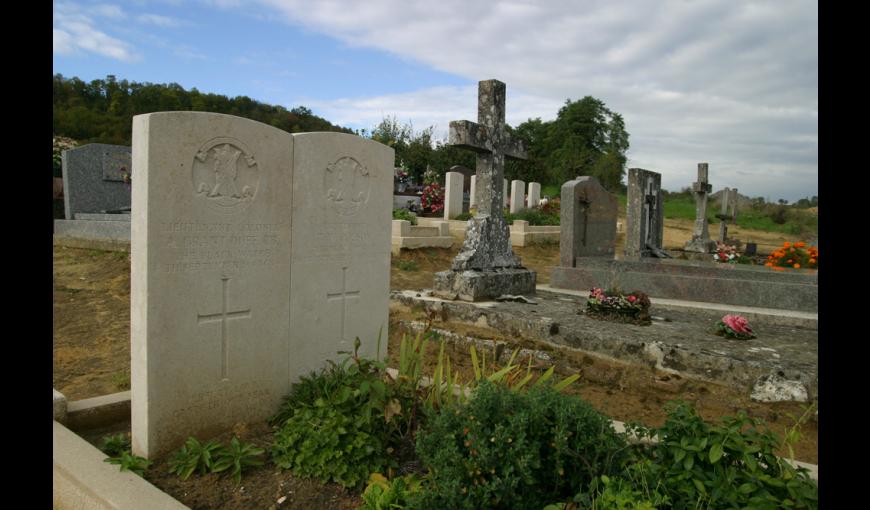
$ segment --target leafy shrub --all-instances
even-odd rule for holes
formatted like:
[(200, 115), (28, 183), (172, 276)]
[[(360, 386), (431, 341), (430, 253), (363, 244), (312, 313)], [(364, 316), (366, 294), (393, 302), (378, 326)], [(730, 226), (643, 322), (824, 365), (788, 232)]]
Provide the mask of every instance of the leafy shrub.
[(272, 422), (278, 424), (271, 450), (273, 461), (280, 467), (293, 470), (295, 474), (314, 477), (327, 481), (334, 481), (346, 487), (361, 487), (372, 472), (385, 472), (389, 469), (398, 469), (403, 452), (411, 449), (404, 446), (415, 427), (417, 381), (406, 379), (392, 380), (381, 362), (360, 358), (355, 354), (338, 365), (331, 362), (324, 371), (304, 377), (295, 385)]
[(104, 459), (104, 462), (119, 465), (121, 471), (126, 471), (128, 470), (140, 476), (144, 476), (144, 472), (151, 464), (153, 462), (142, 457), (134, 455), (129, 451), (124, 450), (119, 455)]
[(456, 219), (455, 220), (467, 221), (473, 218), (474, 216), (472, 213), (468, 212), (463, 212), (452, 219)]
[(534, 386), (527, 392), (518, 392), (482, 379), (467, 405), (453, 407), (429, 418), (429, 425), (418, 435), (417, 452), (424, 464), (431, 469), (430, 489), (413, 495), (411, 506), (417, 508), (541, 508), (544, 502), (570, 497), (575, 487), (587, 485), (596, 475), (617, 473), (625, 459), (625, 441), (613, 431), (610, 421), (577, 397), (565, 395), (548, 386)]
[(659, 508), (667, 508), (667, 498), (661, 495), (656, 489), (638, 488), (634, 482), (620, 477), (613, 478), (603, 475), (592, 480), (589, 487), (588, 491), (579, 493), (571, 501), (577, 505), (571, 506), (564, 502), (547, 505), (543, 510), (564, 510), (582, 508), (588, 508), (602, 510), (655, 510)]
[(394, 220), (404, 220), (408, 221), (413, 225), (417, 225), (417, 216), (410, 211), (406, 209), (393, 209), (393, 213), (392, 215)]
[(107, 435), (102, 438), (102, 443), (99, 449), (104, 453), (110, 456), (119, 456), (122, 452), (131, 450), (131, 441), (129, 435), (121, 433), (123, 434)]
[(221, 472), (229, 469), (231, 475), (237, 484), (241, 482), (241, 473), (244, 468), (254, 466), (259, 466), (263, 465), (263, 460), (258, 457), (264, 453), (264, 450), (253, 445), (240, 442), (235, 435), (231, 440), (229, 447), (219, 449), (211, 468), (212, 472)]
[(212, 441), (202, 444), (194, 437), (189, 437), (183, 446), (173, 454), (169, 461), (170, 472), (179, 475), (182, 480), (186, 480), (194, 471), (198, 470), (200, 475), (213, 471), (213, 465), (216, 455), (222, 448), (219, 443)]
[(516, 220), (523, 220), (528, 221), (530, 226), (556, 225), (560, 225), (560, 218), (559, 214), (546, 213), (536, 207), (531, 209), (522, 209), (517, 212), (512, 214), (510, 213), (506, 214), (506, 220), (510, 223)]
[(359, 510), (388, 510), (405, 508), (411, 495), (420, 490), (423, 482), (412, 474), (388, 480), (382, 475), (378, 473), (372, 473), (367, 486), (362, 495), (364, 506)]
[(765, 509), (794, 508), (818, 508), (818, 489), (804, 468), (796, 469), (774, 453), (783, 446), (767, 427), (761, 428), (764, 422), (749, 418), (742, 412), (736, 417), (723, 417), (720, 424), (712, 425), (703, 421), (688, 404), (678, 402), (667, 406), (668, 417), (663, 427), (656, 429), (631, 426), (640, 437), (658, 435), (658, 444), (640, 447), (638, 460), (626, 469), (630, 477), (647, 486), (658, 484), (663, 495), (670, 499), (670, 508), (678, 509), (711, 508), (742, 508)]

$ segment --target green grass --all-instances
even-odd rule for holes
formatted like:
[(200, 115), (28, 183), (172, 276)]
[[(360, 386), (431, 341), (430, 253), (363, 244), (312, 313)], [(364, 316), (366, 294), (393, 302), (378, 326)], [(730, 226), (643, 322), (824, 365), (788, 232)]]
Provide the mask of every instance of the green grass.
[[(737, 226), (741, 228), (772, 232), (779, 232), (792, 235), (800, 235), (807, 234), (814, 235), (818, 233), (818, 218), (808, 212), (791, 208), (786, 210), (784, 223), (779, 224), (774, 221), (769, 211), (762, 210), (746, 207), (737, 210)], [(670, 219), (682, 219), (694, 221), (695, 217), (695, 202), (693, 198), (684, 196), (673, 196), (665, 199), (664, 208), (664, 217)], [(712, 203), (708, 203), (707, 215), (709, 223), (716, 225), (721, 221), (714, 216), (721, 210)]]
[(405, 271), (418, 271), (419, 267), (416, 261), (397, 260), (396, 265), (400, 270)]
[(546, 185), (542, 185), (541, 192), (541, 197), (547, 196), (552, 197), (560, 197), (561, 191), (559, 185), (553, 184)]

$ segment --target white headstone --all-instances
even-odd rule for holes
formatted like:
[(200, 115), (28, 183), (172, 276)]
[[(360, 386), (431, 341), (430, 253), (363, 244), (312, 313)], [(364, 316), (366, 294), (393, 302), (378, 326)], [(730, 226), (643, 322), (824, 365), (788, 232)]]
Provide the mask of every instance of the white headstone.
[(321, 365), (339, 349), (352, 350), (351, 334), (361, 336), (364, 352), (374, 352), (378, 327), (386, 327), (388, 304), (392, 148), (351, 135), (336, 133), (291, 134), (261, 123), (227, 115), (196, 112), (161, 112), (133, 117), (133, 183), (131, 241), (131, 408), (133, 453), (153, 458), (179, 447), (188, 436), (208, 438), (230, 429), (236, 423), (262, 420), (274, 414), (293, 382)]
[(449, 220), (454, 218), (463, 212), (462, 211), (464, 174), (457, 172), (446, 172), (444, 212), (444, 219)]
[(528, 197), (527, 199), (529, 208), (537, 207), (540, 202), (540, 197), (541, 187), (540, 183), (536, 182), (530, 182), (528, 185)]
[(131, 246), (131, 407), (133, 453), (150, 458), (176, 448), (190, 435), (211, 436), (230, 427), (236, 422), (267, 418), (290, 388), (290, 233), (293, 136), (272, 126), (228, 115), (187, 112), (161, 112), (133, 117), (133, 171)]
[(511, 183), (510, 212), (513, 214), (524, 208), (525, 194), (525, 182), (521, 180), (513, 180)]
[(508, 185), (508, 181), (505, 177), (505, 179), (503, 179), (504, 184), (503, 189), (503, 194), (504, 202), (505, 206), (509, 206), (509, 200)]
[(476, 197), (476, 175), (472, 175), (470, 178), (470, 200), (469, 207), (476, 207), (477, 202)]
[(354, 338), (358, 336), (363, 344), (359, 355), (374, 358), (378, 349), (378, 334), (381, 333), (380, 357), (385, 357), (387, 347), (392, 209), (392, 170), (394, 151), (385, 145), (350, 134), (320, 132), (294, 135), (294, 158), (292, 236), (292, 276), (290, 284), (291, 308), (289, 317), (292, 335), (290, 365), (291, 373), (298, 377), (323, 367), (328, 359), (337, 361), (345, 357), (336, 351), (353, 351)]

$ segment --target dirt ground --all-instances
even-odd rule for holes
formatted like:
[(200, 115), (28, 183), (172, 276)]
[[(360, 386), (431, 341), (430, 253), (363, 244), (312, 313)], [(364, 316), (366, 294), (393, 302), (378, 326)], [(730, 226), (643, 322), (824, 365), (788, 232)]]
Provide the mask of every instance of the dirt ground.
[[(53, 256), (54, 294), (53, 387), (73, 401), (130, 389), (129, 327), (130, 271), (129, 253), (66, 247), (55, 244)], [(744, 409), (752, 416), (763, 418), (780, 437), (804, 409), (796, 403), (758, 404), (726, 387), (655, 373), (644, 367), (630, 366), (592, 356), (580, 356), (559, 362), (557, 369), (565, 376), (580, 367), (581, 379), (571, 387), (596, 408), (615, 419), (623, 421), (640, 421), (652, 426), (661, 424), (665, 416), (662, 407), (665, 402), (679, 398), (693, 402), (701, 415), (709, 421)], [(158, 461), (145, 477), (193, 509), (294, 508), (356, 508), (362, 503), (358, 495), (336, 486), (298, 479), (270, 464), (247, 473), (238, 487), (228, 476), (209, 475), (182, 482), (174, 475), (166, 475), (166, 460)], [(457, 242), (452, 248), (404, 251), (392, 260), (391, 289), (419, 289), (431, 287), (434, 272), (448, 269), (461, 244)], [(559, 244), (513, 248), (526, 266), (538, 272), (538, 283), (549, 283), (549, 267), (558, 264)], [(817, 422), (811, 419), (801, 429), (802, 438), (796, 449), (797, 460), (818, 463)], [(768, 251), (786, 241), (796, 241), (782, 235), (762, 232), (744, 232), (732, 227), (731, 233), (738, 238), (759, 243), (759, 252)], [(690, 238), (691, 222), (666, 220), (664, 247), (674, 249)], [(404, 332), (399, 320), (426, 320), (412, 312), (393, 311), (391, 317), (389, 357), (395, 360), (399, 340)], [(261, 445), (269, 444), (270, 432), (266, 424), (251, 424), (236, 431), (242, 439)], [(448, 345), (447, 351), (455, 368), (468, 377), (470, 373), (468, 346)], [(471, 328), (465, 325), (433, 322), (433, 326), (491, 339), (499, 339), (499, 332)], [(437, 351), (430, 349), (428, 368), (432, 368)], [(621, 234), (617, 240), (617, 253), (621, 251), (623, 238)]]

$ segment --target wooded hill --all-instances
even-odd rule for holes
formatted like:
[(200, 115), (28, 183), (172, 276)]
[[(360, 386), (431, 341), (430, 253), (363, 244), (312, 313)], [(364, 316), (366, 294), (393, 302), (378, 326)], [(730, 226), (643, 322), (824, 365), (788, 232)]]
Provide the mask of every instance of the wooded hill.
[(301, 106), (288, 110), (283, 107), (262, 103), (245, 96), (229, 97), (217, 94), (199, 92), (196, 88), (186, 90), (176, 83), (166, 84), (141, 83), (118, 80), (113, 76), (107, 76), (105, 80), (94, 80), (88, 83), (74, 77), (68, 79), (57, 73), (53, 78), (53, 134), (74, 139), (81, 143), (104, 143), (131, 146), (132, 116), (142, 114), (163, 111), (199, 111), (228, 114), (258, 121), (289, 132), (333, 131), (355, 133), (350, 129), (334, 125), (327, 120), (313, 114), (308, 108)]

